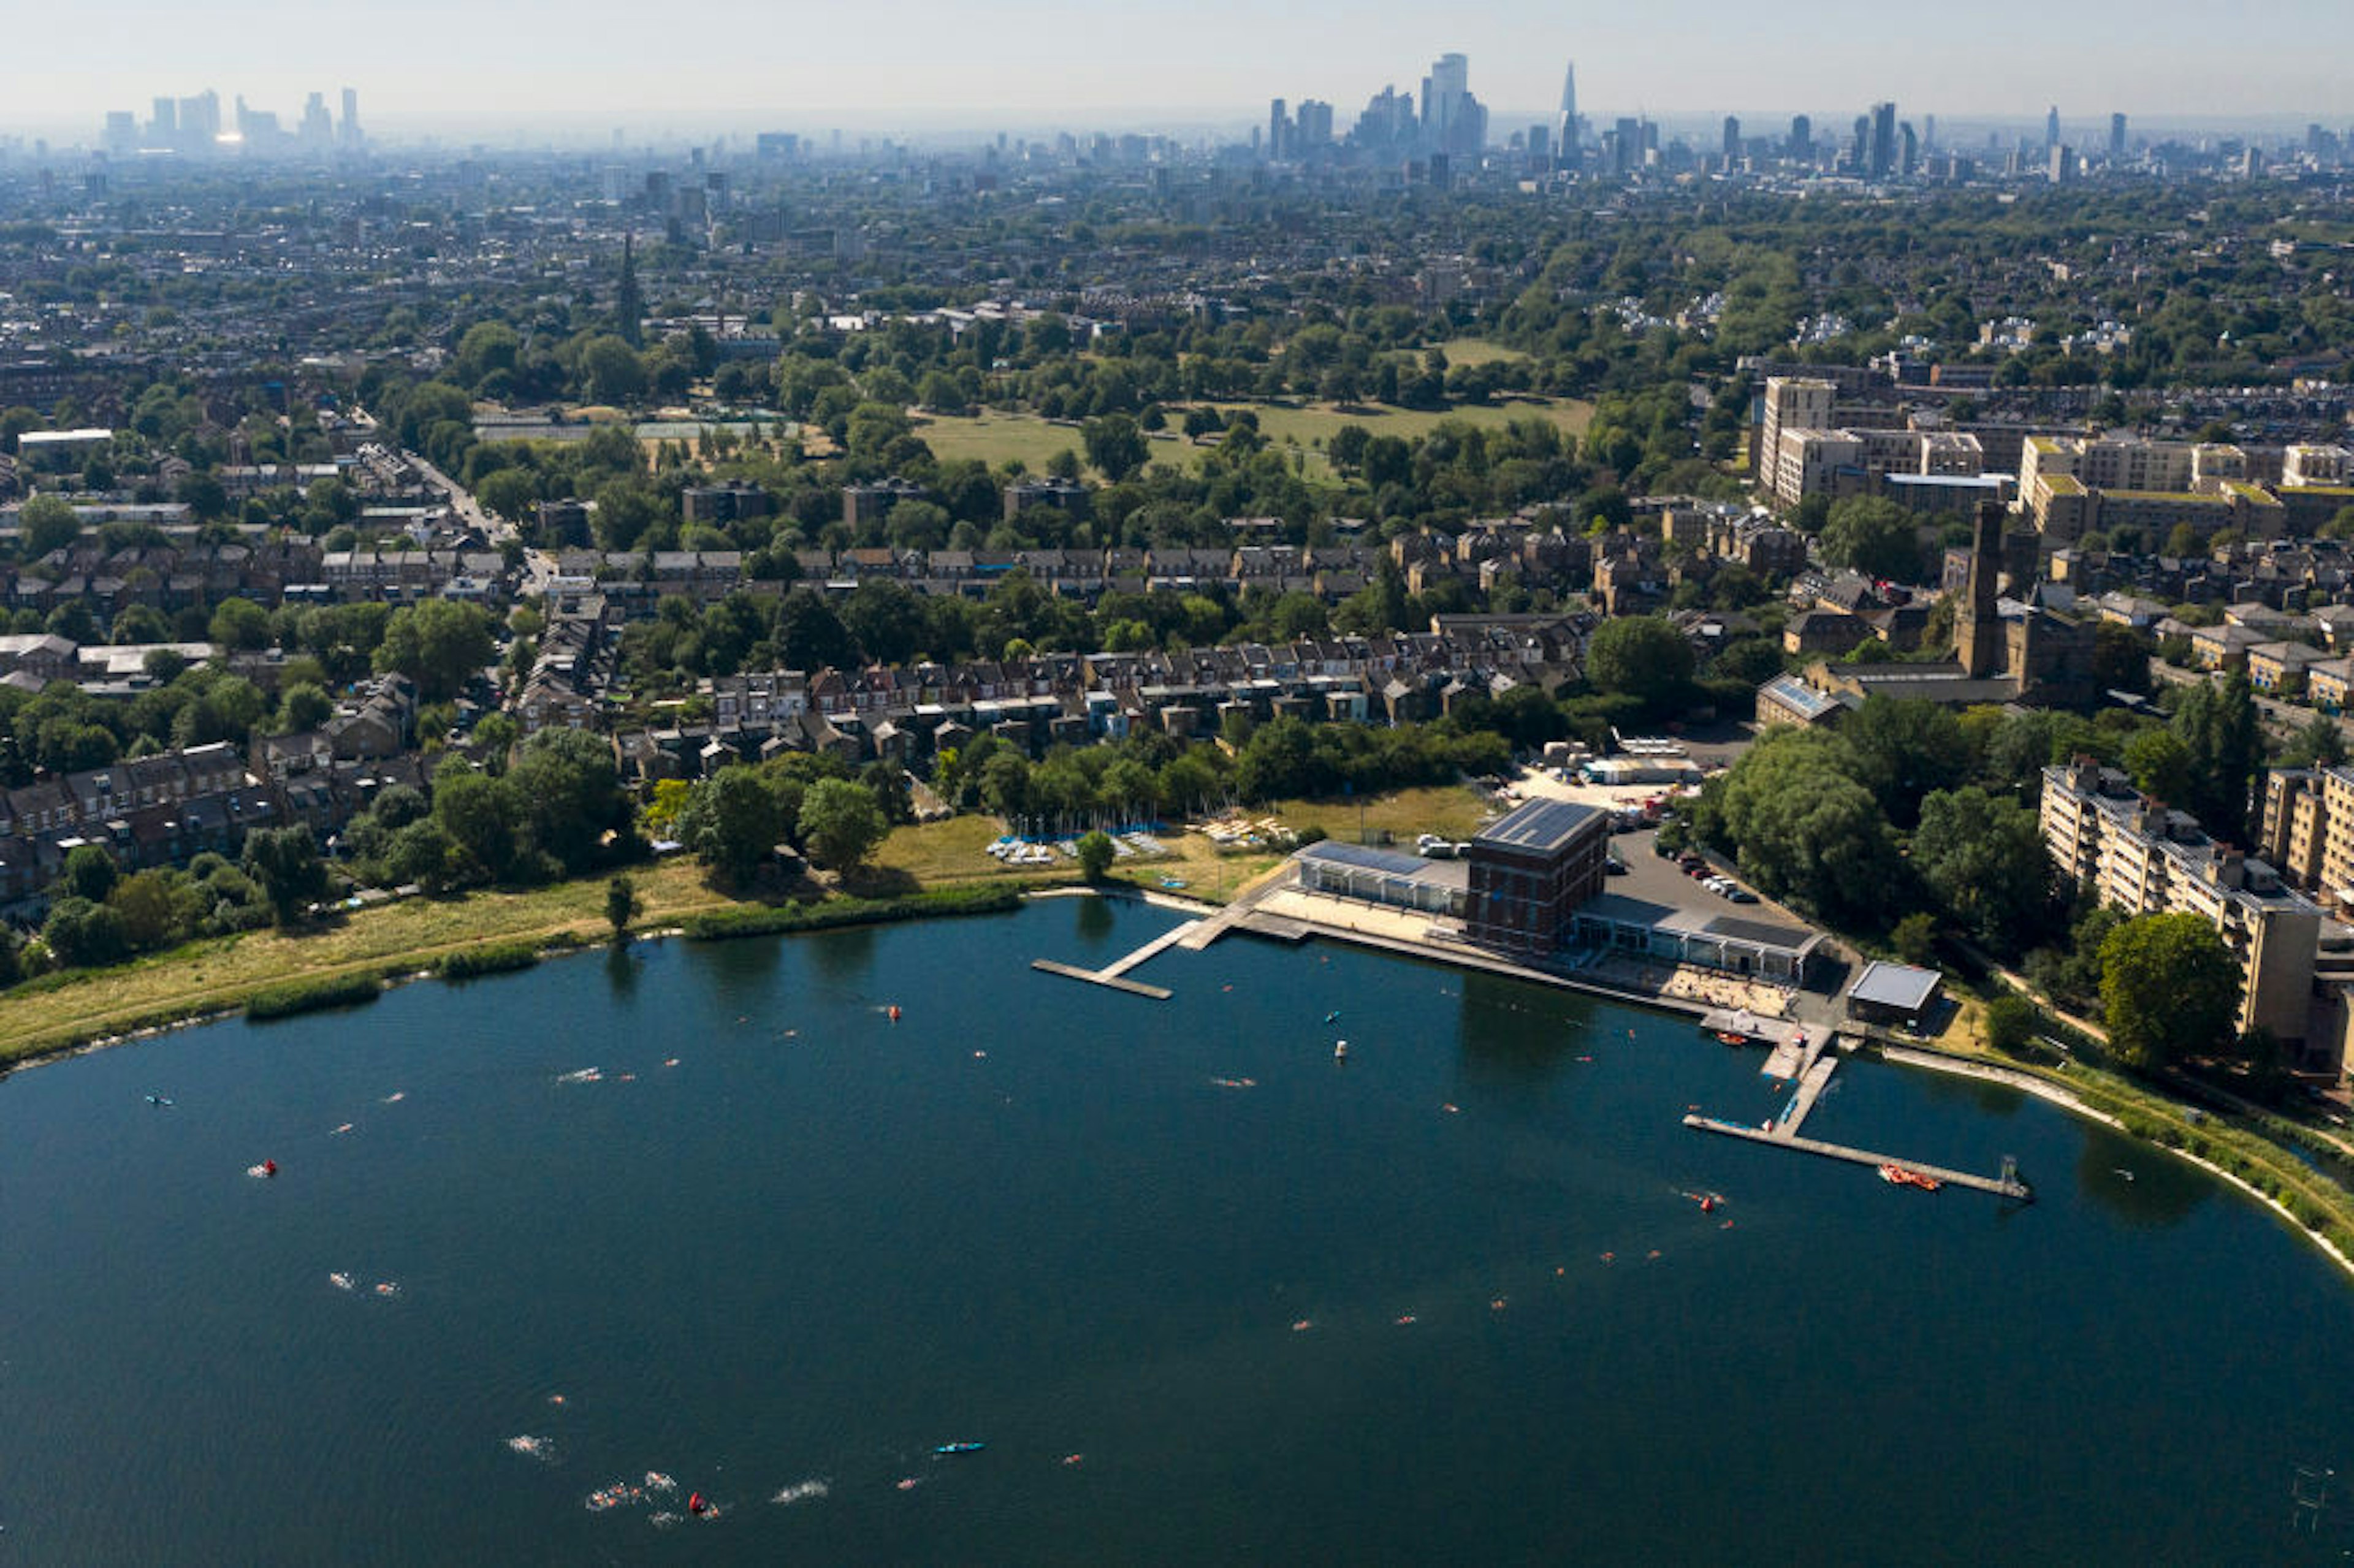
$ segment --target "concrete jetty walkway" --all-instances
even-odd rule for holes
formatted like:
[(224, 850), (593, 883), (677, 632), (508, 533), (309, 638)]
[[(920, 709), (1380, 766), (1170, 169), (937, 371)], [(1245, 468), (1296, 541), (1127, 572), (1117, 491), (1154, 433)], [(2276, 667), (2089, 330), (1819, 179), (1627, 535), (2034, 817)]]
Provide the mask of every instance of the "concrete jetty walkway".
[(1981, 1191), (2022, 1202), (2032, 1201), (2031, 1188), (2013, 1175), (1990, 1178), (1891, 1155), (1802, 1137), (1767, 1128), (1755, 1128), (1689, 1113), (1682, 1118), (1684, 1126), (1743, 1139), (1790, 1149), (1834, 1160), (1872, 1166), (1894, 1165), (1935, 1179), (1943, 1183)]

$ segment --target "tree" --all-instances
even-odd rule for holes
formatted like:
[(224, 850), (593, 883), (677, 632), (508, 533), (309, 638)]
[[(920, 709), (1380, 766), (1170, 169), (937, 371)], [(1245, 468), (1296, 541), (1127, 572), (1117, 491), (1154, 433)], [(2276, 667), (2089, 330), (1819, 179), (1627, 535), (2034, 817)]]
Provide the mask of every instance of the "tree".
[(1766, 893), (1806, 903), (1826, 919), (1873, 926), (1885, 919), (1903, 889), (1903, 864), (1896, 853), (1885, 819), (1870, 791), (1854, 779), (1855, 754), (1836, 736), (1816, 730), (1776, 729), (1759, 741), (1702, 799), (1702, 815), (1711, 827), (1710, 836), (1736, 847), (1743, 872)]
[(75, 895), (69, 895), (54, 902), (43, 928), (43, 939), (59, 964), (66, 967), (101, 966), (118, 961), (126, 954), (127, 945), (120, 916), (111, 907)]
[(828, 667), (842, 668), (853, 665), (855, 650), (852, 638), (842, 620), (820, 592), (806, 587), (797, 587), (786, 595), (778, 611), (775, 640), (779, 652), (789, 667), (813, 673)]
[(590, 339), (580, 350), (579, 364), (585, 395), (593, 404), (627, 405), (642, 396), (648, 381), (645, 367), (637, 352), (621, 336), (603, 335)]
[(1891, 945), (1903, 963), (1924, 968), (1931, 961), (1937, 932), (1935, 917), (1925, 911), (1916, 911), (1903, 916), (1896, 922), (1891, 932)]
[(1919, 824), (1911, 842), (1911, 863), (1955, 924), (1999, 954), (2018, 953), (2033, 938), (2045, 914), (2052, 876), (2035, 811), (1975, 786), (1932, 793), (1922, 801)]
[(2031, 1003), (2016, 994), (2006, 992), (1988, 1001), (1985, 1013), (1985, 1033), (1988, 1046), (2000, 1053), (2016, 1054), (2030, 1042), (2041, 1025), (2041, 1016)]
[(409, 821), (395, 831), (384, 855), (383, 872), (387, 880), (395, 887), (413, 884), (430, 895), (446, 889), (461, 872), (465, 856), (450, 834), (431, 817)]
[(205, 914), (205, 903), (181, 872), (154, 867), (136, 874), (117, 884), (106, 901), (120, 917), (126, 945), (134, 951), (159, 950), (180, 939)]
[(2280, 766), (2290, 768), (2327, 768), (2344, 764), (2348, 756), (2344, 734), (2336, 717), (2317, 713), (2297, 730), (2288, 742), (2280, 759)]
[(69, 851), (62, 863), (59, 885), (67, 895), (102, 903), (115, 885), (118, 876), (117, 863), (105, 849), (95, 843), (82, 843)]
[(522, 805), (510, 780), (485, 775), (460, 758), (446, 760), (433, 777), (433, 820), (463, 865), (475, 876), (494, 881), (505, 876), (514, 856), (516, 829), (522, 816)]
[(472, 676), (490, 662), (496, 652), (491, 618), (480, 606), (454, 600), (429, 599), (396, 609), (387, 622), (383, 641), (376, 652), (375, 665), (379, 672), (399, 672), (416, 682), (423, 701), (433, 702), (454, 697)]
[(223, 648), (239, 651), (253, 651), (267, 647), (270, 639), (270, 615), (260, 605), (241, 598), (232, 597), (223, 600), (216, 609), (210, 620), (208, 629), (211, 641)]
[(2227, 841), (2244, 842), (2247, 812), (2253, 779), (2263, 758), (2264, 743), (2251, 685), (2243, 669), (2234, 669), (2220, 683), (2203, 682), (2188, 688), (2173, 719), (2173, 727), (2190, 750), (2190, 776), (2186, 804), (2211, 834)]
[(678, 839), (710, 866), (738, 885), (748, 882), (785, 834), (778, 795), (757, 768), (732, 763), (693, 789), (675, 823)]
[(1922, 699), (1898, 699), (1874, 694), (1843, 721), (1839, 733), (1856, 757), (1855, 778), (1871, 790), (1892, 822), (1903, 828), (1915, 822), (1924, 797), (1958, 783), (1969, 774), (1970, 749), (1956, 715), (1944, 706)]
[(270, 902), (278, 925), (288, 926), (299, 919), (310, 905), (325, 896), (328, 885), (326, 870), (309, 829), (300, 825), (253, 831), (246, 839), (241, 864)]
[(1117, 854), (1112, 839), (1100, 830), (1093, 830), (1080, 838), (1076, 846), (1079, 862), (1086, 879), (1091, 883), (1103, 881)]
[(334, 705), (324, 690), (313, 683), (299, 683), (287, 687), (282, 694), (278, 723), (281, 733), (297, 733), (321, 727), (334, 714)]
[(2100, 689), (2140, 694), (2147, 693), (2149, 682), (2148, 662), (2153, 648), (2150, 639), (2125, 625), (2105, 620), (2094, 623), (2091, 676)]
[(1875, 497), (1852, 497), (1832, 503), (1819, 539), (1819, 552), (1827, 564), (1850, 569), (1870, 577), (1909, 583), (1920, 577), (1922, 555), (1917, 526), (1911, 514), (1891, 501)]
[(2127, 1065), (2149, 1070), (2179, 1063), (2196, 1053), (2217, 1051), (2232, 1044), (2239, 985), (2238, 971), (2220, 935), (2209, 922), (2193, 913), (2141, 916), (2120, 923), (2102, 940), (2100, 992), (2106, 1028), (2114, 1052)]
[(606, 916), (617, 941), (626, 939), (629, 925), (638, 912), (640, 904), (634, 882), (628, 874), (616, 874), (609, 881), (605, 906)]
[(1129, 416), (1116, 413), (1085, 421), (1081, 433), (1088, 461), (1109, 480), (1117, 484), (1127, 482), (1143, 468), (1150, 453), (1147, 440)]
[(1590, 680), (1603, 691), (1634, 696), (1652, 709), (1681, 690), (1691, 677), (1695, 659), (1689, 642), (1670, 622), (1659, 616), (1621, 617), (1605, 621), (1589, 639), (1585, 671)]
[(817, 781), (809, 787), (801, 809), (798, 826), (801, 841), (825, 865), (842, 871), (856, 865), (881, 842), (888, 828), (871, 791), (850, 780), (831, 779)]
[(22, 558), (33, 562), (72, 543), (80, 532), (82, 523), (71, 504), (59, 497), (45, 493), (33, 496), (23, 504), (19, 519), (22, 531)]
[(591, 733), (567, 728), (549, 728), (535, 733), (525, 743), (506, 777), (522, 806), (525, 825), (534, 848), (555, 858), (566, 871), (579, 872), (597, 855), (604, 833), (626, 826), (629, 808), (620, 788), (610, 743)]
[(2180, 736), (2169, 729), (2154, 727), (2139, 731), (2128, 739), (2122, 753), (2123, 763), (2137, 789), (2154, 799), (2173, 804), (2187, 805), (2190, 798), (2192, 758), (2190, 748)]

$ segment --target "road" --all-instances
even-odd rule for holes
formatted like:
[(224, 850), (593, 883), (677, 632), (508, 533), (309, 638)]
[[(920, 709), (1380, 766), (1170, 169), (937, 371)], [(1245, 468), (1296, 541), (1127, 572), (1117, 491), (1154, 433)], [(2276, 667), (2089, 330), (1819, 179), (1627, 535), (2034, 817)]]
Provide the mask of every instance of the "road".
[(477, 531), (497, 546), (512, 541), (524, 546), (524, 578), (518, 592), (525, 598), (544, 598), (553, 578), (558, 575), (557, 562), (551, 553), (525, 544), (516, 527), (487, 512), (469, 491), (423, 456), (411, 450), (403, 454), (432, 484), (449, 495), (452, 511), (461, 524)]

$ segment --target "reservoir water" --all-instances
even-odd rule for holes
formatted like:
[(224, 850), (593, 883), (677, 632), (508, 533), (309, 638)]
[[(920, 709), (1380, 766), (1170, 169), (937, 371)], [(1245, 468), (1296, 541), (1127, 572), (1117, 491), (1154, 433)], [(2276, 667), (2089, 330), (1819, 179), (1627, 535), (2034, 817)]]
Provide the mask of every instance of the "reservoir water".
[(1974, 1171), (2017, 1154), (2038, 1203), (1888, 1187), (1869, 1171), (1686, 1130), (1686, 1107), (1760, 1120), (1778, 1104), (1755, 1054), (1718, 1046), (1685, 1021), (1343, 948), (1233, 939), (1140, 970), (1177, 994), (1159, 1003), (1030, 971), (1033, 956), (1097, 965), (1168, 926), (1165, 913), (1071, 898), (1002, 917), (578, 957), (466, 986), (411, 985), (359, 1012), (211, 1026), (17, 1073), (0, 1090), (0, 1563), (833, 1563), (2324, 1562), (2354, 1545), (2354, 1504), (2323, 1471), (2354, 1469), (2354, 1288), (2272, 1217), (2194, 1171), (2009, 1091), (1872, 1065), (1844, 1067), (1808, 1132)]

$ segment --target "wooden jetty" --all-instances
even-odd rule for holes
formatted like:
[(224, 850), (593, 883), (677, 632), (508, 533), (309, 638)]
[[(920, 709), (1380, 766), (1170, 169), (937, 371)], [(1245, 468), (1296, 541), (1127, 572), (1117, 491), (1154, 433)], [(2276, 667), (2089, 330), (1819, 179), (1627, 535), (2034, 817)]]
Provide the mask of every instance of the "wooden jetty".
[(1174, 994), (1167, 989), (1131, 980), (1103, 970), (1092, 970), (1077, 966), (1044, 959), (1032, 960), (1032, 968), (1036, 970), (1097, 984), (1155, 1000), (1168, 1000)]
[(1894, 1165), (1935, 1179), (1942, 1183), (1980, 1191), (2021, 1202), (2033, 1201), (2031, 1189), (2012, 1171), (2006, 1161), (2005, 1174), (1993, 1178), (1804, 1137), (1768, 1127), (1753, 1127), (1689, 1113), (1682, 1118), (1684, 1126), (1755, 1142), (1787, 1148), (1829, 1159), (1874, 1167)]
[(1092, 969), (1045, 959), (1033, 959), (1034, 969), (1097, 984), (1156, 1000), (1169, 1000), (1173, 993), (1168, 989), (1125, 978), (1128, 972), (1173, 946), (1199, 947), (1203, 943), (1187, 941), (1204, 927), (1216, 924), (1216, 919), (1182, 922), (1102, 969)]

